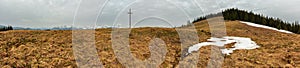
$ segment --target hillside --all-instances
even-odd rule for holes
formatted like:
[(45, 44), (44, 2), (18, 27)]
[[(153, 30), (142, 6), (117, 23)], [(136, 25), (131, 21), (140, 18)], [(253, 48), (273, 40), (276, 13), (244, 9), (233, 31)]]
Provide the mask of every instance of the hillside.
[[(0, 67), (76, 67), (75, 59), (74, 58), (72, 48), (72, 31), (68, 30), (52, 30), (48, 31), (38, 30), (12, 30), (14, 31), (0, 32)], [(254, 41), (260, 46), (260, 48), (251, 50), (236, 50), (230, 55), (225, 56), (224, 62), (222, 66), (225, 68), (240, 67), (300, 67), (300, 35), (296, 34), (290, 34), (267, 29), (250, 26), (244, 24), (239, 21), (226, 21), (227, 36), (234, 36), (251, 38)], [(162, 68), (178, 67), (179, 60), (181, 55), (181, 51), (180, 40), (177, 33), (175, 29), (171, 28), (136, 28), (132, 30), (130, 38), (131, 50), (134, 56), (142, 60), (144, 60), (150, 57), (150, 52), (148, 48), (148, 45), (152, 38), (155, 37), (160, 38), (165, 41), (168, 51), (165, 61), (159, 66)], [(112, 49), (111, 36), (112, 29), (96, 29), (96, 46), (98, 50), (99, 57), (101, 61), (106, 68), (121, 68), (123, 67), (117, 60)], [(199, 42), (206, 42), (211, 36), (211, 34), (206, 20), (202, 20), (194, 23), (196, 27), (199, 38)], [(202, 48), (201, 47), (200, 52), (198, 67), (206, 67), (209, 59), (211, 46), (206, 46)]]
[(238, 20), (243, 21), (252, 22), (256, 24), (264, 25), (272, 27), (279, 29), (286, 30), (290, 31), (294, 33), (300, 34), (300, 23), (297, 21), (293, 22), (289, 22), (279, 19), (281, 18), (271, 17), (265, 16), (262, 14), (255, 13), (251, 11), (243, 10), (232, 8), (231, 9), (227, 9), (221, 12), (215, 14), (211, 14), (204, 16), (196, 18), (193, 22), (192, 20), (193, 23), (198, 22), (204, 20), (206, 20), (208, 18), (218, 17), (220, 16), (224, 17), (225, 20), (232, 20), (230, 21)]

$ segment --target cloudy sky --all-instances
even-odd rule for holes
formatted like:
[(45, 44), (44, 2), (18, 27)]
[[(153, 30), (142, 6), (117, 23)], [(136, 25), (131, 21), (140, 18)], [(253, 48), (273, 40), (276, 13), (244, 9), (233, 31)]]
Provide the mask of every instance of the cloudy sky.
[(203, 15), (211, 13), (219, 12), (224, 9), (229, 8), (236, 8), (243, 9), (266, 15), (268, 16), (277, 17), (287, 21), (293, 21), (300, 20), (300, 9), (298, 9), (298, 5), (300, 4), (300, 0), (0, 0), (0, 25), (9, 25), (23, 27), (52, 27), (68, 25), (69, 26), (87, 27), (92, 26), (113, 26), (128, 27), (128, 15), (127, 13), (129, 8), (132, 8), (132, 18), (133, 26), (137, 27), (142, 26), (168, 26), (166, 27), (178, 26), (184, 24), (189, 20), (192, 20), (197, 17)]

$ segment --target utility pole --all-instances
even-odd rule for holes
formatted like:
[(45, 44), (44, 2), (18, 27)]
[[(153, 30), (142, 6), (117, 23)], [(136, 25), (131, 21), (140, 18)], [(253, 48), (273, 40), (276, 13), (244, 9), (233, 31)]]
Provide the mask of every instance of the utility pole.
[(133, 13), (132, 12), (130, 7), (128, 14), (129, 14), (129, 28), (131, 28), (131, 18)]

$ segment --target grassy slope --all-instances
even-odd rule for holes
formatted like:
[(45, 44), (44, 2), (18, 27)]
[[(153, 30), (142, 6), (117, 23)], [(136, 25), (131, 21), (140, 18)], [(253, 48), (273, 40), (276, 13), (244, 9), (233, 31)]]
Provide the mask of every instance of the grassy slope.
[[(73, 56), (72, 47), (72, 31), (9, 31), (7, 32), (0, 32), (0, 67), (42, 67), (77, 67)], [(276, 67), (293, 66), (300, 67), (300, 35), (292, 34), (287, 34), (265, 29), (248, 26), (244, 24), (239, 23), (239, 21), (226, 21), (227, 29), (227, 34), (230, 36), (248, 37), (258, 43), (261, 48), (252, 50), (237, 50), (229, 56), (225, 56), (225, 60), (222, 67), (251, 67), (255, 66), (262, 67)], [(175, 29), (167, 28), (137, 28), (132, 31), (130, 38), (131, 48), (133, 55), (142, 60), (144, 60), (150, 57), (150, 52), (148, 48), (147, 48), (150, 41), (154, 37), (163, 39), (167, 45), (168, 51), (165, 61), (159, 67), (174, 67), (178, 66), (180, 56), (181, 48), (179, 39), (178, 35)], [(111, 29), (96, 29), (96, 43), (100, 60), (104, 65), (106, 67), (123, 67), (117, 60), (113, 52), (111, 44)], [(199, 42), (203, 42), (210, 37), (210, 34), (207, 22), (206, 21), (203, 21), (195, 23), (198, 33), (199, 38)], [(207, 66), (207, 62), (209, 58), (210, 50), (210, 46), (201, 48), (200, 53), (201, 56), (198, 65), (199, 67), (203, 67)]]

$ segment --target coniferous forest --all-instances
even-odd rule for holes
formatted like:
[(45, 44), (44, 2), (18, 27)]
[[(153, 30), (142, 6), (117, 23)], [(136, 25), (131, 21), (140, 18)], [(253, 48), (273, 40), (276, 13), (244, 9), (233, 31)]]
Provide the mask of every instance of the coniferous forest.
[(13, 30), (13, 28), (14, 27), (10, 26), (5, 27), (7, 26), (3, 27), (0, 27), (0, 31), (4, 31)]
[(202, 17), (199, 17), (197, 18), (193, 21), (191, 22), (193, 23), (207, 19), (207, 18), (216, 17), (223, 15), (224, 19), (227, 20), (237, 20), (251, 22), (258, 24), (264, 25), (272, 27), (279, 29), (286, 30), (290, 31), (294, 33), (300, 34), (300, 25), (298, 21), (292, 22), (290, 22), (284, 21), (278, 18), (276, 18), (260, 15), (262, 14), (255, 14), (255, 13), (244, 10), (234, 9), (236, 8), (230, 8), (232, 9), (228, 9), (223, 11), (219, 13), (207, 15)]

